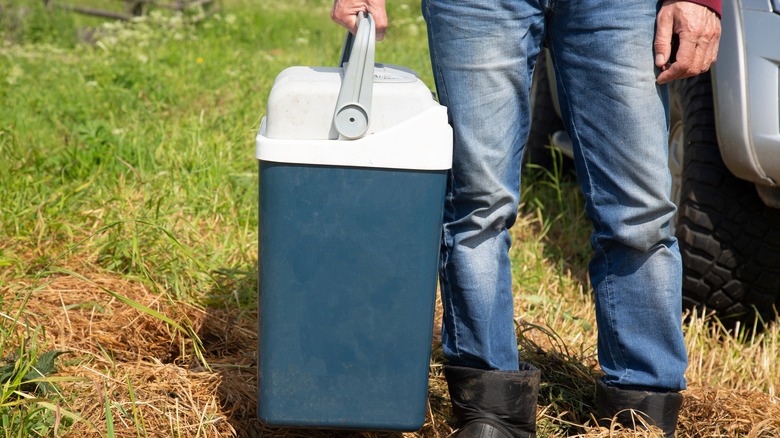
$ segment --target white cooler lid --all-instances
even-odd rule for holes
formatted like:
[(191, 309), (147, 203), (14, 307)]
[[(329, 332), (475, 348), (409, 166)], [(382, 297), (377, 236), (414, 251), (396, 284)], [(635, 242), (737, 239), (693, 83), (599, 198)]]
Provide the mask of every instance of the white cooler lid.
[(438, 104), (396, 125), (355, 140), (320, 140), (268, 137), (268, 120), (264, 117), (256, 141), (256, 158), (262, 161), (286, 163), (419, 170), (446, 170), (452, 167), (452, 130), (447, 121), (447, 113), (446, 108)]
[(357, 34), (347, 33), (339, 67), (290, 67), (277, 76), (268, 99), (267, 115), (262, 121), (256, 144), (256, 157), (263, 161), (306, 164), (428, 170), (450, 169), (452, 160), (452, 130), (448, 123), (447, 110), (434, 100), (432, 93), (413, 71), (402, 67), (374, 63), (375, 25), (371, 14), (359, 13)]

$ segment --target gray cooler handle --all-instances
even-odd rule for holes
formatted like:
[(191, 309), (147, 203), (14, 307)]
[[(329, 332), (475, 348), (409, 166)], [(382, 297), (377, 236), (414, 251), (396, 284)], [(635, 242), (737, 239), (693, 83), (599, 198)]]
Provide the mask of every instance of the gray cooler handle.
[(371, 109), (373, 87), (375, 40), (375, 23), (372, 15), (361, 11), (358, 15), (358, 22), (357, 31), (354, 37), (348, 31), (340, 61), (340, 66), (345, 69), (333, 120), (333, 124), (341, 139), (353, 140), (364, 136), (368, 129)]

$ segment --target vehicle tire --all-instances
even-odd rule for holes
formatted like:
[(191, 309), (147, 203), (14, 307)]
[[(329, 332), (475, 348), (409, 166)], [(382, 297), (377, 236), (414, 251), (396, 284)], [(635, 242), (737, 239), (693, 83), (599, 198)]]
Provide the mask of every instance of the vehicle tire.
[[(551, 142), (551, 136), (556, 132), (564, 129), (563, 122), (556, 112), (550, 82), (550, 78), (546, 66), (546, 54), (543, 50), (537, 59), (531, 91), (531, 122), (524, 160), (526, 164), (533, 164), (546, 169), (554, 169), (554, 153), (550, 146)], [(564, 157), (564, 167), (573, 168), (573, 163), (567, 165), (566, 161), (571, 161), (568, 157)]]
[[(674, 82), (672, 89), (672, 102), (679, 98), (681, 118), (676, 126), (673, 109), (670, 142), (670, 156), (674, 137), (683, 147), (683, 167), (681, 175), (678, 210), (675, 229), (681, 248), (683, 264), (683, 304), (685, 308), (713, 311), (726, 326), (733, 327), (737, 321), (752, 325), (757, 311), (765, 323), (776, 317), (775, 306), (780, 307), (780, 210), (767, 207), (759, 197), (753, 183), (737, 178), (727, 169), (721, 157), (716, 133), (711, 76), (707, 73), (696, 77)], [(680, 122), (683, 127), (682, 131), (674, 131)]]

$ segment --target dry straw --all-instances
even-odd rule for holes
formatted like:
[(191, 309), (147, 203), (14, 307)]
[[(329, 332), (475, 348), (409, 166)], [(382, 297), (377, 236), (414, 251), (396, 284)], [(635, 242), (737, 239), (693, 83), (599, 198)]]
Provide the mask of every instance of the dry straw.
[[(69, 351), (60, 362), (59, 375), (83, 378), (59, 384), (69, 409), (85, 418), (68, 429), (67, 436), (168, 437), (367, 437), (447, 437), (454, 431), (442, 368), (438, 308), (429, 383), (429, 411), (424, 428), (411, 434), (264, 428), (256, 419), (256, 372), (257, 312), (207, 309), (158, 295), (140, 282), (97, 273), (88, 278), (56, 274), (30, 294), (23, 315), (28, 326), (45, 326), (46, 342), (54, 349)], [(594, 379), (598, 376), (591, 347), (570, 348), (574, 334), (561, 335), (542, 323), (517, 320), (523, 358), (538, 365), (545, 374), (538, 410), (540, 436), (653, 436), (653, 432), (628, 432), (617, 427), (599, 429), (591, 417)], [(703, 386), (701, 379), (693, 378), (681, 413), (680, 436), (702, 437), (723, 436), (780, 437), (780, 402), (764, 392)], [(197, 334), (210, 369), (205, 368), (195, 354), (195, 342), (186, 333), (141, 310), (150, 308)], [(562, 315), (549, 323), (566, 327), (571, 316)], [(3, 289), (4, 296), (18, 293), (25, 285)], [(106, 289), (125, 298), (124, 302), (107, 293)], [(127, 305), (127, 299), (143, 307)]]

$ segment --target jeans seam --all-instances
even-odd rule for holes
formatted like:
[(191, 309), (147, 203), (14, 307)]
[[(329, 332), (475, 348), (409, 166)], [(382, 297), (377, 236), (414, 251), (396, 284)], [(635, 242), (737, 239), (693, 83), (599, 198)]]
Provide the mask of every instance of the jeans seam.
[(446, 227), (443, 227), (442, 237), (444, 246), (447, 250), (443, 251), (440, 272), (440, 280), (442, 284), (442, 294), (446, 293), (447, 298), (442, 300), (443, 304), (446, 308), (447, 312), (445, 314), (444, 322), (449, 328), (449, 332), (452, 336), (451, 343), (456, 357), (460, 357), (458, 326), (453, 322), (458, 319), (455, 314), (457, 308), (453, 304), (453, 299), (447, 272), (447, 268), (449, 260), (448, 255), (451, 250), (451, 247), (448, 242)]
[[(458, 319), (455, 314), (457, 306), (453, 305), (453, 298), (447, 271), (448, 261), (448, 255), (452, 251), (452, 247), (449, 243), (449, 236), (448, 236), (446, 225), (442, 227), (442, 244), (447, 249), (443, 253), (441, 259), (440, 278), (442, 293), (447, 295), (446, 299), (442, 295), (442, 300), (443, 304), (446, 308), (449, 318), (445, 318), (443, 323), (448, 327), (445, 330), (452, 338), (449, 343), (456, 357), (460, 357), (461, 353), (459, 346), (459, 342), (458, 325), (454, 323)], [(438, 101), (448, 103), (448, 95), (445, 81), (441, 69), (434, 61), (436, 58), (435, 38), (434, 33), (431, 29), (430, 21), (433, 19), (431, 14), (429, 1), (423, 1), (424, 11), (424, 16), (428, 22), (429, 49), (431, 57), (433, 74), (438, 96)], [(451, 169), (448, 173), (447, 192), (445, 195), (445, 211), (453, 211), (453, 174)], [(451, 116), (448, 109), (448, 117), (452, 117)]]

